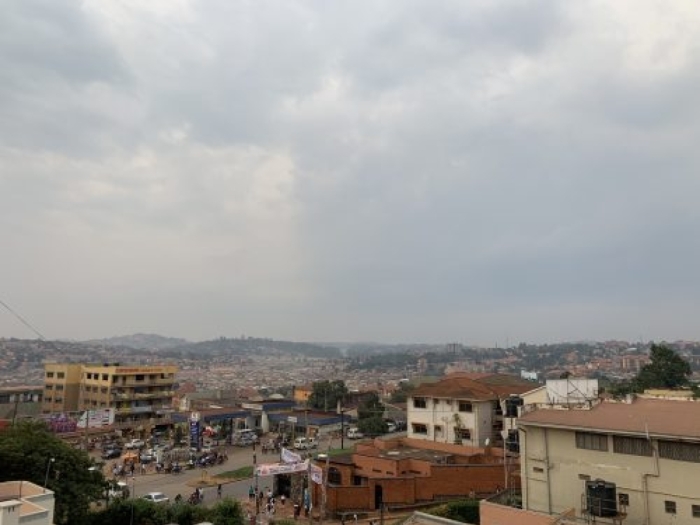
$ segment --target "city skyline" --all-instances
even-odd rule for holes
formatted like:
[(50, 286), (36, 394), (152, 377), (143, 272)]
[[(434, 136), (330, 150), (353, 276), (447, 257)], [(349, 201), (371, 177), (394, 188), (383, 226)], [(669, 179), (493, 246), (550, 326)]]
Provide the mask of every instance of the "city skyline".
[[(700, 7), (693, 1), (549, 2), (352, 2), (352, 6), (314, 1), (244, 4), (225, 2), (78, 3), (67, 1), (13, 0), (0, 7), (0, 235), (2, 246), (0, 297), (49, 339), (89, 339), (141, 332), (197, 340), (244, 334), (294, 341), (460, 342), (474, 345), (585, 340), (699, 340), (700, 210), (695, 201), (700, 192), (700, 95), (697, 90)], [(27, 338), (33, 333), (7, 311), (1, 310), (0, 336)]]

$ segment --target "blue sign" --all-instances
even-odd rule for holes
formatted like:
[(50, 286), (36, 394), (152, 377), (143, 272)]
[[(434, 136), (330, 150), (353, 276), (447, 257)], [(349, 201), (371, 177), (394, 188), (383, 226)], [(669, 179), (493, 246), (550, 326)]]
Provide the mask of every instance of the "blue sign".
[(200, 448), (200, 439), (199, 441), (200, 433), (200, 422), (198, 421), (190, 420), (190, 446), (196, 448), (199, 452)]

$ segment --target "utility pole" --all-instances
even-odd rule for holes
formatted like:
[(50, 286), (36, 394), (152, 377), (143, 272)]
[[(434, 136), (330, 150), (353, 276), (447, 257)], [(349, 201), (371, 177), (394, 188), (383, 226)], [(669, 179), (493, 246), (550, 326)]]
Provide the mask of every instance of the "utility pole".
[(257, 454), (254, 453), (253, 458), (253, 462), (255, 481), (255, 521), (257, 525), (259, 522), (260, 500), (259, 495), (259, 476), (257, 466)]

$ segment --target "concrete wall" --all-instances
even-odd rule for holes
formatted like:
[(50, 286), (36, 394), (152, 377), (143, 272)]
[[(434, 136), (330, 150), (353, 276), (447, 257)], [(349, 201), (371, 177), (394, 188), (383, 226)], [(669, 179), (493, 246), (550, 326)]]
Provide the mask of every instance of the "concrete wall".
[[(608, 437), (608, 452), (576, 448), (575, 432), (571, 430), (528, 427), (526, 432), (521, 434), (523, 507), (535, 511), (558, 513), (574, 507), (577, 516), (581, 515), (586, 479), (594, 480), (599, 479), (616, 484), (617, 494), (623, 493), (628, 495), (629, 503), (625, 525), (634, 525), (646, 523), (645, 516), (649, 515), (650, 523), (698, 524), (698, 518), (692, 518), (692, 505), (700, 505), (700, 496), (695, 483), (688, 483), (700, 475), (700, 463), (658, 459), (658, 476), (647, 476), (648, 494), (648, 510), (646, 506), (644, 474), (654, 474), (657, 467), (655, 457), (613, 453), (612, 435)], [(664, 501), (676, 501), (677, 515), (672, 515), (665, 512)], [(652, 440), (653, 447), (658, 445)]]

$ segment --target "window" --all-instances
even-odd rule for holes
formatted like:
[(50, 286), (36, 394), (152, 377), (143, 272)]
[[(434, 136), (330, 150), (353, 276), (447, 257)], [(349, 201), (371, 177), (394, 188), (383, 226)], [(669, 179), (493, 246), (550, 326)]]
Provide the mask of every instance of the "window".
[(108, 374), (102, 374), (102, 379), (103, 381), (107, 381), (109, 377)]
[(692, 505), (692, 517), (696, 518), (700, 518), (700, 505)]
[(58, 372), (57, 374), (57, 378), (61, 379), (65, 378), (65, 373), (63, 372)]
[(544, 468), (540, 467), (533, 467), (533, 471), (536, 473), (542, 473), (544, 472)]
[(330, 467), (328, 473), (328, 482), (329, 484), (340, 485), (342, 484), (342, 478), (341, 473), (338, 469), (334, 467)]
[(664, 503), (665, 509), (665, 513), (671, 514), (675, 514), (677, 513), (676, 502), (667, 500)]
[(412, 423), (412, 431), (414, 434), (418, 434), (427, 435), (428, 431), (427, 425), (419, 423)]
[(680, 461), (696, 462), (700, 463), (700, 444), (694, 443), (686, 443), (660, 440), (659, 443), (659, 456), (662, 458)]
[(462, 440), (471, 440), (471, 429), (459, 428), (455, 427), (454, 431), (455, 433), (456, 438)]
[(613, 436), (613, 449), (615, 453), (643, 456), (652, 456), (652, 449), (650, 441), (644, 438), (640, 438), (620, 436)]
[(46, 375), (47, 378), (53, 378), (54, 376), (54, 372), (47, 372)]
[(58, 384), (54, 386), (57, 391), (63, 391), (64, 389), (64, 385), (60, 384)]
[(629, 495), (625, 493), (619, 493), (618, 496), (618, 502), (621, 507), (628, 507), (629, 505)]
[(102, 394), (107, 394), (108, 390), (107, 387), (101, 387), (100, 390)]
[(602, 451), (608, 451), (608, 435), (585, 432), (576, 432), (576, 447), (580, 449), (584, 449)]
[(459, 401), (459, 412), (472, 412), (472, 403), (467, 401)]
[(413, 404), (414, 408), (418, 408), (425, 409), (427, 405), (426, 404), (426, 399), (424, 398), (416, 397), (418, 398), (413, 398)]
[(46, 384), (48, 385), (45, 385), (45, 389), (48, 390), (52, 390), (54, 386), (55, 385), (50, 384)]
[(145, 379), (145, 375), (141, 374), (137, 374), (135, 377), (135, 381), (144, 381)]

